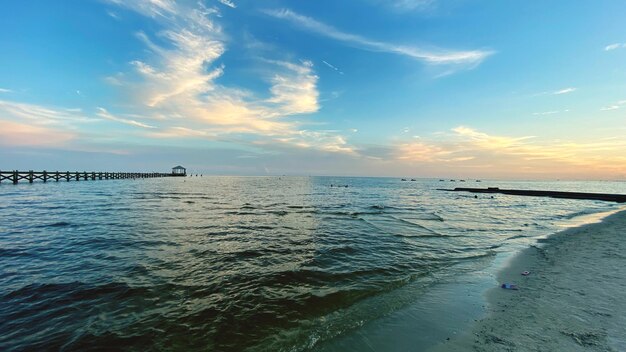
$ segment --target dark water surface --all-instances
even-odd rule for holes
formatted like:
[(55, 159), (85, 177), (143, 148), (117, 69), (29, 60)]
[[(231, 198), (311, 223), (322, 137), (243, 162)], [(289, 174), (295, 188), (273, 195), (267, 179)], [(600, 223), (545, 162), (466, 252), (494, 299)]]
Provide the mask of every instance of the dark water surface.
[(279, 177), (198, 177), (186, 178), (96, 181), (40, 184), (0, 185), (0, 350), (209, 350), (230, 351), (251, 350), (294, 351), (311, 349), (420, 300), (433, 287), (452, 277), (489, 266), (497, 253), (511, 252), (557, 230), (575, 216), (610, 210), (618, 206), (604, 202), (495, 195), (478, 195), (436, 191), (438, 187), (473, 186), (625, 193), (625, 183), (595, 182), (468, 182), (464, 184), (426, 180), (411, 182), (379, 178)]

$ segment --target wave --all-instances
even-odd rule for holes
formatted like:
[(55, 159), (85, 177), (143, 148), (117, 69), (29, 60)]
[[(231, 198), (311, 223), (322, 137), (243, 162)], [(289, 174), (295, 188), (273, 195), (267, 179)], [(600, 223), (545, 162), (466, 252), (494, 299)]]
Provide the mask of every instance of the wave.
[(567, 220), (582, 216), (594, 214), (601, 212), (603, 210), (591, 209), (587, 209), (579, 211), (561, 215), (557, 215), (556, 218), (562, 219), (566, 219)]
[(47, 227), (71, 227), (78, 226), (78, 225), (70, 223), (70, 222), (63, 221), (59, 221), (54, 223), (39, 225), (38, 227), (44, 228)]
[(0, 248), (0, 258), (13, 258), (34, 256), (34, 253), (28, 250), (19, 248)]
[(426, 231), (433, 235), (440, 237), (448, 237), (448, 235), (445, 235), (429, 228), (420, 224), (404, 219), (393, 216), (389, 216), (392, 218), (399, 221), (409, 225)]
[(461, 260), (462, 261), (474, 260), (478, 259), (495, 257), (497, 254), (497, 252), (493, 250), (489, 250), (483, 253), (466, 256), (458, 257), (454, 257), (453, 259), (457, 261)]
[(529, 236), (525, 235), (515, 235), (513, 236), (508, 237), (504, 240), (507, 241), (517, 239), (523, 238), (527, 238)]

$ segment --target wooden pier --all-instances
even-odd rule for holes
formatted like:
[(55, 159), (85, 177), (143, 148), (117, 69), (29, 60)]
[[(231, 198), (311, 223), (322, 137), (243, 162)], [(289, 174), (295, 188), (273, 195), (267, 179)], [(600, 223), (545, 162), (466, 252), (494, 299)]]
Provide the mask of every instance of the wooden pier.
[(497, 193), (510, 195), (529, 196), (547, 197), (558, 198), (572, 199), (595, 200), (608, 201), (622, 203), (626, 203), (626, 195), (622, 194), (587, 193), (581, 192), (541, 191), (543, 190), (514, 190), (500, 189), (497, 187), (490, 187), (488, 188), (456, 188), (452, 190), (450, 189), (439, 189), (446, 191), (455, 191), (477, 193)]
[(149, 178), (172, 177), (184, 177), (187, 173), (163, 173), (153, 172), (149, 173), (131, 172), (88, 172), (84, 171), (80, 172), (60, 171), (20, 171), (16, 170), (10, 171), (0, 171), (0, 183), (7, 183), (18, 184), (19, 181), (32, 183), (38, 179), (44, 182), (53, 181), (57, 182), (60, 181), (77, 181), (98, 180), (121, 179), (138, 179)]

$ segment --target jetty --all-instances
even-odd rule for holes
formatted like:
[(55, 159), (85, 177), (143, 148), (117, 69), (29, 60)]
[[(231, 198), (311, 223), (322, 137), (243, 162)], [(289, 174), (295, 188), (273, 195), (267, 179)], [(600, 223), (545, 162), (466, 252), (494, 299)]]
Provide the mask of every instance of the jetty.
[(16, 170), (8, 171), (4, 171), (0, 170), (0, 183), (7, 183), (18, 184), (19, 181), (32, 183), (38, 179), (44, 182), (53, 181), (57, 182), (62, 181), (79, 181), (98, 180), (121, 179), (140, 179), (149, 178), (172, 177), (183, 177), (187, 176), (185, 167), (177, 166), (173, 168), (171, 173), (149, 172), (99, 172), (76, 171), (72, 172), (68, 171), (20, 171)]
[(624, 194), (587, 193), (581, 192), (546, 191), (540, 190), (524, 190), (502, 189), (497, 187), (479, 188), (457, 188), (451, 189), (438, 189), (444, 191), (464, 192), (479, 193), (497, 193), (501, 194), (525, 196), (546, 197), (571, 199), (594, 200), (609, 201), (611, 202), (626, 203), (626, 195)]

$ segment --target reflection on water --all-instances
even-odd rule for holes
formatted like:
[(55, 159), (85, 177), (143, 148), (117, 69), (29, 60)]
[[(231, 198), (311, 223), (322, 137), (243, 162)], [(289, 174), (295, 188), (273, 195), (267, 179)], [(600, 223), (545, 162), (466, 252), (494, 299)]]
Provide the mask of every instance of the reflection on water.
[[(0, 202), (0, 345), (7, 349), (53, 349), (82, 350), (89, 346), (132, 349), (237, 350), (303, 350), (392, 312), (418, 299), (435, 283), (462, 272), (487, 266), (497, 252), (511, 251), (553, 231), (565, 220), (577, 215), (609, 210), (615, 205), (592, 201), (480, 195), (435, 191), (450, 184), (427, 180), (412, 182), (376, 178), (208, 177), (37, 184), (0, 185)], [(621, 192), (623, 183), (511, 183), (483, 181), (480, 187), (498, 187)], [(339, 184), (349, 187), (330, 187)]]

